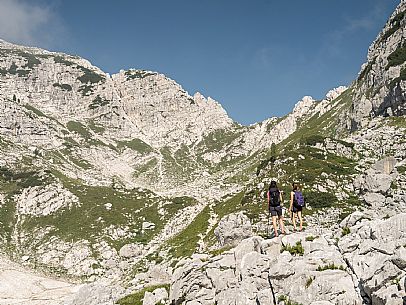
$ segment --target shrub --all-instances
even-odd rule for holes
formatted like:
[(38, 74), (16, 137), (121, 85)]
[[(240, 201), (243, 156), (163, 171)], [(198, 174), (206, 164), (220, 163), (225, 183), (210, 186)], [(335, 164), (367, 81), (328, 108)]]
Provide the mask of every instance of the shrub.
[(344, 236), (350, 234), (351, 232), (349, 227), (344, 227), (342, 230), (342, 231), (341, 235)]
[(295, 246), (292, 246), (288, 244), (286, 245), (282, 245), (280, 252), (288, 251), (291, 255), (295, 255), (303, 256), (304, 252), (304, 249), (301, 243), (301, 241), (297, 241), (299, 242), (296, 242)]

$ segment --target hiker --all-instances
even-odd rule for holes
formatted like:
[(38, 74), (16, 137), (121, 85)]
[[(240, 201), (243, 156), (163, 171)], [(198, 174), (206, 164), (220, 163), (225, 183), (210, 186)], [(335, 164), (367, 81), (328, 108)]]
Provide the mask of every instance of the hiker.
[(297, 229), (296, 224), (296, 217), (298, 217), (300, 222), (299, 231), (302, 231), (303, 227), (302, 208), (303, 210), (304, 204), (304, 199), (298, 183), (293, 183), (292, 186), (292, 191), (290, 195), (290, 205), (289, 212), (291, 213), (292, 223), (293, 221), (294, 231), (298, 230)]
[(272, 217), (272, 222), (274, 230), (274, 236), (278, 238), (277, 223), (277, 218), (278, 216), (279, 223), (279, 227), (281, 231), (282, 234), (285, 234), (285, 230), (283, 220), (282, 209), (281, 205), (283, 201), (282, 194), (282, 192), (278, 189), (276, 181), (271, 181), (268, 192), (267, 191), (268, 205), (268, 226), (269, 224), (269, 215), (273, 216)]

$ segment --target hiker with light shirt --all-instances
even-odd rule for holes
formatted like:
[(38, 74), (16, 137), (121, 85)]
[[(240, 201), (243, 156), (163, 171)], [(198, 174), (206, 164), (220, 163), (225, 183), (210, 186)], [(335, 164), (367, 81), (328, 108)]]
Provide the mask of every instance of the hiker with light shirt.
[(294, 230), (295, 231), (297, 230), (296, 223), (296, 217), (300, 218), (299, 219), (300, 226), (299, 227), (299, 231), (302, 231), (303, 227), (303, 221), (302, 212), (304, 205), (305, 207), (304, 199), (303, 195), (300, 189), (300, 187), (298, 183), (293, 183), (292, 186), (292, 190), (290, 194), (290, 203), (289, 212), (291, 213)]

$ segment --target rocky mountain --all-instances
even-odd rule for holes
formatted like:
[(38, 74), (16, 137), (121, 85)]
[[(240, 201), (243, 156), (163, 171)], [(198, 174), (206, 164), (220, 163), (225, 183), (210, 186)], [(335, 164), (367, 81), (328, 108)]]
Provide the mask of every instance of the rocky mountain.
[[(406, 0), (401, 2), (369, 50), (367, 63), (363, 65), (357, 79), (348, 87), (340, 86), (328, 92), (321, 102), (307, 96), (297, 103), (291, 113), (281, 118), (274, 117), (250, 126), (243, 126), (231, 120), (219, 103), (198, 93), (190, 95), (176, 82), (159, 73), (142, 70), (127, 70), (110, 76), (80, 57), (0, 42), (0, 239), (2, 254), (27, 268), (69, 280), (84, 282), (79, 286), (59, 282), (51, 284), (61, 288), (61, 296), (53, 298), (46, 288), (40, 291), (49, 304), (122, 304), (140, 303), (193, 304), (306, 304), (400, 304), (405, 300), (406, 187), (405, 81), (402, 77), (405, 63), (404, 41)], [(269, 182), (275, 178), (285, 194), (289, 194), (292, 181), (300, 181), (307, 201), (305, 231), (271, 239), (264, 198)], [(8, 282), (11, 262), (2, 258), (0, 273)], [(33, 291), (28, 299), (32, 300), (38, 296)], [(10, 299), (19, 300), (18, 296), (10, 294)]]

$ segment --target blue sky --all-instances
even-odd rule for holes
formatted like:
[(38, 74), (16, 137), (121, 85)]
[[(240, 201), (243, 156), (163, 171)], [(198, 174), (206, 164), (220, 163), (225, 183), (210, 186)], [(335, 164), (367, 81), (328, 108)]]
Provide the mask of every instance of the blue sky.
[(291, 111), (295, 103), (305, 95), (310, 95), (317, 99), (323, 98), (328, 89), (341, 85), (349, 85), (356, 77), (362, 63), (365, 62), (368, 48), (398, 4), (400, 0), (293, 0), (289, 1), (275, 0), (228, 1), (222, 0), (157, 0), (153, 1), (123, 0), (114, 1), (44, 0), (0, 0), (0, 38), (13, 42), (31, 45), (78, 55), (87, 59), (105, 71), (111, 73), (117, 72), (121, 69), (136, 68), (161, 72), (178, 82), (192, 95), (198, 91), (219, 101), (234, 120), (243, 124), (248, 124), (261, 121), (272, 116), (282, 116)]

